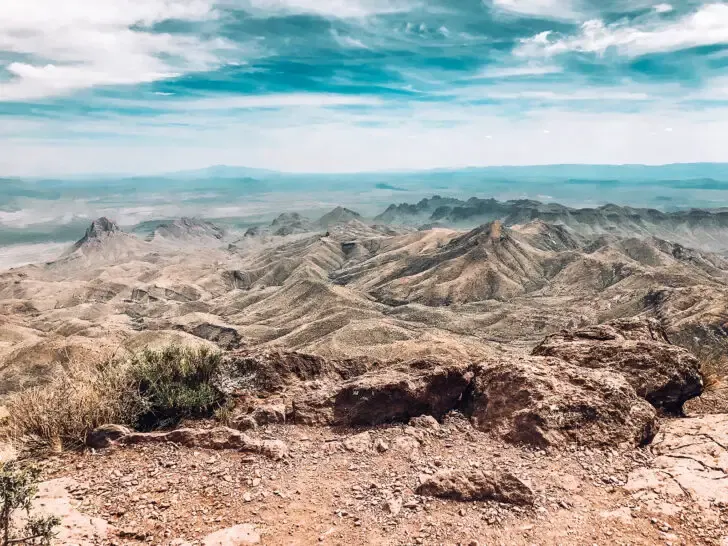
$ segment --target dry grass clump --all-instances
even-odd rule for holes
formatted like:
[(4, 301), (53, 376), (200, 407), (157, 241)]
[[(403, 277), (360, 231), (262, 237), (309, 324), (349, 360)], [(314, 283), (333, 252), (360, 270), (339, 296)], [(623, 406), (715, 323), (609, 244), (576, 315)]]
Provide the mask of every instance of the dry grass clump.
[(55, 450), (83, 445), (87, 431), (103, 424), (128, 421), (129, 408), (125, 408), (124, 393), (128, 388), (125, 374), (112, 363), (92, 364), (74, 362), (60, 372), (46, 385), (31, 388), (11, 396), (6, 405), (9, 414), (6, 424), (7, 433), (14, 439), (47, 446)]
[(172, 425), (187, 417), (210, 415), (224, 403), (224, 397), (213, 384), (220, 365), (220, 355), (207, 349), (189, 349), (172, 346), (159, 351), (144, 351), (128, 359), (92, 364), (72, 363), (44, 386), (35, 387), (11, 396), (6, 405), (9, 415), (5, 427), (5, 435), (32, 447), (50, 447), (53, 451), (83, 446), (88, 432), (101, 425), (112, 423), (127, 425), (148, 430)]

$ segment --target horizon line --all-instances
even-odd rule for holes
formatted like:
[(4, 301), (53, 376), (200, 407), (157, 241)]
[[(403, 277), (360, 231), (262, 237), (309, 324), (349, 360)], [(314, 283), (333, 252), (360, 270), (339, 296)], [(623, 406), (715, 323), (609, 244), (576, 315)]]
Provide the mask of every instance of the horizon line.
[(648, 169), (685, 166), (728, 166), (728, 161), (702, 161), (659, 163), (580, 163), (576, 162), (562, 163), (505, 164), (481, 165), (451, 166), (416, 169), (411, 168), (355, 171), (289, 171), (233, 164), (215, 164), (174, 171), (164, 171), (116, 173), (74, 173), (43, 175), (12, 175), (4, 176), (0, 173), (0, 180), (16, 179), (41, 181), (55, 179), (65, 179), (70, 180), (96, 177), (100, 178), (125, 179), (141, 177), (167, 177), (182, 176), (214, 169), (240, 169), (267, 175), (306, 176), (345, 176), (368, 175), (393, 175), (446, 172), (455, 172), (473, 170), (511, 169), (589, 167), (625, 168), (634, 167), (643, 167)]

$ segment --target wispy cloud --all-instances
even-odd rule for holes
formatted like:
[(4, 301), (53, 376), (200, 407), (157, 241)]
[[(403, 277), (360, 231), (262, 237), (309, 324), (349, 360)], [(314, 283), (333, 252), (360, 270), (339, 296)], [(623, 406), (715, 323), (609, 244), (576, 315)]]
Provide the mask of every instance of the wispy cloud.
[(654, 11), (658, 13), (667, 13), (671, 12), (675, 8), (670, 4), (665, 3), (661, 3), (653, 6)]
[(231, 4), (248, 9), (254, 13), (261, 15), (294, 13), (303, 14), (313, 14), (327, 17), (344, 18), (358, 18), (407, 11), (416, 3), (414, 1), (398, 0), (227, 0)]
[(206, 38), (189, 34), (157, 32), (152, 30), (153, 25), (170, 20), (194, 22), (214, 20), (218, 15), (211, 0), (146, 0), (142, 1), (116, 0), (95, 0), (91, 2), (80, 0), (8, 0), (0, 3), (0, 50), (27, 60), (10, 62), (5, 68), (9, 78), (0, 82), (0, 100), (21, 100), (42, 98), (100, 85), (142, 83), (168, 78), (191, 71), (210, 69), (218, 64), (220, 51), (233, 48), (233, 43), (220, 37)]
[(598, 19), (591, 20), (583, 24), (578, 34), (564, 37), (548, 30), (522, 41), (515, 53), (521, 56), (553, 56), (570, 52), (603, 54), (610, 49), (621, 55), (635, 57), (653, 53), (661, 53), (702, 46), (721, 44), (728, 44), (728, 4), (715, 3), (702, 6), (696, 11), (675, 20), (658, 19), (645, 21), (640, 24), (633, 24), (622, 21), (610, 24)]
[(492, 1), (492, 5), (497, 9), (523, 15), (536, 16), (557, 19), (573, 19), (579, 16), (580, 11), (576, 0), (483, 0), (487, 3)]
[(274, 109), (312, 107), (318, 108), (352, 106), (373, 106), (380, 105), (384, 102), (380, 98), (357, 95), (344, 95), (324, 93), (282, 93), (278, 94), (254, 95), (245, 96), (241, 95), (234, 96), (207, 98), (168, 103), (168, 107), (179, 110), (218, 110), (251, 109)]
[(514, 66), (506, 66), (486, 67), (474, 74), (467, 77), (466, 79), (497, 79), (516, 78), (534, 76), (541, 76), (551, 74), (555, 74), (563, 72), (562, 68), (556, 65), (550, 64), (549, 65), (543, 64), (530, 63)]

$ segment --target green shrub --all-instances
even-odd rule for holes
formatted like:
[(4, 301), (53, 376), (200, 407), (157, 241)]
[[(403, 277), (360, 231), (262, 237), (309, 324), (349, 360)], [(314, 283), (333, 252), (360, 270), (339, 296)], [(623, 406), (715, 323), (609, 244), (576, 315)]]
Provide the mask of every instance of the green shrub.
[(184, 418), (209, 416), (224, 403), (224, 396), (213, 384), (220, 367), (221, 355), (206, 348), (191, 349), (172, 346), (159, 351), (146, 350), (132, 358), (127, 369), (130, 381), (136, 387), (138, 415), (135, 425), (144, 430), (173, 426)]
[[(13, 462), (0, 466), (0, 546), (7, 546), (11, 544), (33, 544), (50, 545), (54, 534), (53, 529), (60, 524), (59, 518), (52, 516), (31, 516), (32, 501), (38, 491), (37, 485), (39, 473), (35, 468), (23, 470)], [(25, 512), (25, 526), (19, 531), (14, 531), (15, 515), (18, 510)]]

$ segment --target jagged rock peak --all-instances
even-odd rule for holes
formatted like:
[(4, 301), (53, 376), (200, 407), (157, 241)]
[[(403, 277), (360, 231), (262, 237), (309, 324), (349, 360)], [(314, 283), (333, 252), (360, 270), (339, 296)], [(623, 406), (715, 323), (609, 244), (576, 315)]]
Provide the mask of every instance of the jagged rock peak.
[(103, 234), (107, 234), (121, 231), (118, 225), (114, 222), (106, 217), (100, 217), (92, 222), (85, 234), (84, 239), (91, 239), (98, 238)]
[(339, 206), (334, 209), (320, 218), (319, 223), (325, 227), (331, 224), (338, 223), (345, 223), (354, 220), (358, 220), (362, 219), (362, 216), (356, 212), (344, 207)]
[(482, 225), (472, 230), (460, 238), (464, 240), (476, 240), (480, 242), (495, 242), (504, 240), (510, 236), (510, 229), (506, 228), (501, 221), (496, 220)]
[(158, 225), (154, 232), (148, 239), (149, 240), (159, 237), (171, 239), (209, 238), (218, 240), (223, 239), (225, 232), (223, 229), (210, 222), (197, 218), (184, 217)]
[(280, 214), (277, 218), (272, 221), (271, 226), (278, 226), (288, 224), (294, 222), (300, 222), (307, 219), (299, 213), (295, 212), (291, 213), (285, 212)]
[(89, 252), (95, 252), (103, 248), (107, 248), (110, 243), (113, 245), (112, 241), (118, 241), (122, 239), (134, 240), (134, 236), (124, 233), (117, 224), (104, 216), (93, 221), (86, 231), (83, 237), (76, 242), (72, 247), (61, 256), (63, 257), (70, 256), (80, 251), (83, 255)]

